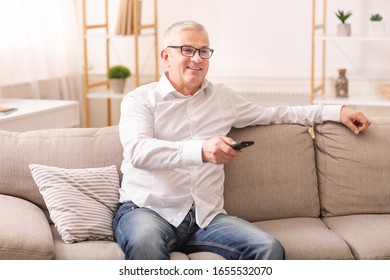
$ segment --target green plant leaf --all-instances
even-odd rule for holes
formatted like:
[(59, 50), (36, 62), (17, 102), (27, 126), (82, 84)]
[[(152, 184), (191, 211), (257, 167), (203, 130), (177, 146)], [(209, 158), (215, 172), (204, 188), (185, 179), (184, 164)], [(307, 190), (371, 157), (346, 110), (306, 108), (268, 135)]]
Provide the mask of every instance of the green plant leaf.
[(372, 16), (371, 14), (370, 20), (373, 21), (381, 21), (383, 19), (381, 15), (379, 14), (373, 14)]
[(347, 19), (352, 15), (352, 12), (348, 11), (349, 12), (344, 12), (344, 10), (338, 10), (335, 14), (340, 21), (344, 24)]
[(107, 77), (110, 79), (125, 79), (131, 76), (131, 74), (130, 70), (126, 67), (122, 65), (117, 65), (110, 67), (108, 73), (107, 72)]

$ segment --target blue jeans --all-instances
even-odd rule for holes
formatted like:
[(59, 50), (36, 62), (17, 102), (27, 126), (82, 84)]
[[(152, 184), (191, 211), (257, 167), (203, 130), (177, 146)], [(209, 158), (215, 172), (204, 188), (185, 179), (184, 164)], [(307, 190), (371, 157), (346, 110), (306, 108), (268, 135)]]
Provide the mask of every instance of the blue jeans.
[(121, 205), (113, 219), (113, 227), (115, 238), (117, 242), (125, 253), (125, 259), (137, 259), (141, 260), (154, 259), (170, 259), (170, 254), (173, 250), (188, 254), (196, 252), (205, 251), (216, 253), (222, 256), (226, 259), (243, 259), (247, 260), (262, 259), (284, 259), (284, 250), (280, 242), (271, 235), (258, 227), (242, 219), (224, 214), (217, 215), (207, 227), (203, 229), (199, 228), (195, 221), (195, 212), (191, 209), (183, 221), (177, 228), (173, 226), (155, 212), (147, 208), (141, 208), (130, 201)]

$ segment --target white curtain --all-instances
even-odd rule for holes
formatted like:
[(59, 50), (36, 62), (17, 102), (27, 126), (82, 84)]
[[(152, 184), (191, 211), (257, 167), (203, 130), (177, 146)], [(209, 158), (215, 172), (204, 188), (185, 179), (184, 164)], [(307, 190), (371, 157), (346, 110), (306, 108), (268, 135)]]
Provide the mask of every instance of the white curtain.
[(0, 0), (0, 97), (16, 98), (65, 99), (82, 101), (82, 94), (83, 90), (82, 83), (82, 40), (78, 14), (77, 0)]

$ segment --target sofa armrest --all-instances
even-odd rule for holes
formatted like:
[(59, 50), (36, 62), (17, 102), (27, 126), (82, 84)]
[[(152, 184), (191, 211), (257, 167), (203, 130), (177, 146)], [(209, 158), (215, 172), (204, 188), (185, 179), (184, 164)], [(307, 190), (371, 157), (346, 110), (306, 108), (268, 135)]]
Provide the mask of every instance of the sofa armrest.
[(50, 229), (49, 223), (45, 215), (39, 207), (23, 199), (0, 194), (0, 259), (7, 260), (20, 259), (18, 260), (37, 259), (54, 259), (54, 248), (52, 235)]

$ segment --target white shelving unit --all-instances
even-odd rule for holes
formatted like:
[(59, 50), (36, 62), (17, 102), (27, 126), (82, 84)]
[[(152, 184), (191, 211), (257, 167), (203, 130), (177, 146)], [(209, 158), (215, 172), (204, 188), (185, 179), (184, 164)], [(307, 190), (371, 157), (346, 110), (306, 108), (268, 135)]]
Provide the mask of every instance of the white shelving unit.
[[(388, 47), (390, 54), (390, 36), (375, 37), (364, 34), (354, 34), (350, 36), (338, 36), (327, 32), (327, 0), (322, 0), (323, 4), (317, 7), (317, 0), (312, 0), (312, 38), (311, 61), (311, 79), (310, 102), (313, 104), (341, 104), (355, 106), (384, 107), (390, 107), (390, 100), (382, 98), (377, 94), (373, 94), (369, 92), (356, 94), (352, 94), (347, 98), (336, 98), (330, 83), (326, 74), (327, 57), (331, 56), (327, 52), (327, 43), (331, 43), (342, 49), (344, 43), (358, 44), (367, 43), (379, 44)], [(361, 81), (365, 80), (368, 85), (371, 81), (380, 80), (390, 83), (390, 73), (375, 73), (375, 71), (367, 72), (363, 69), (359, 73), (355, 73), (348, 76), (350, 83), (357, 80)], [(322, 52), (320, 75), (316, 75), (316, 63), (316, 59), (318, 52)], [(322, 22), (318, 22), (316, 18), (317, 9), (322, 9)], [(350, 91), (351, 94), (351, 86)]]

